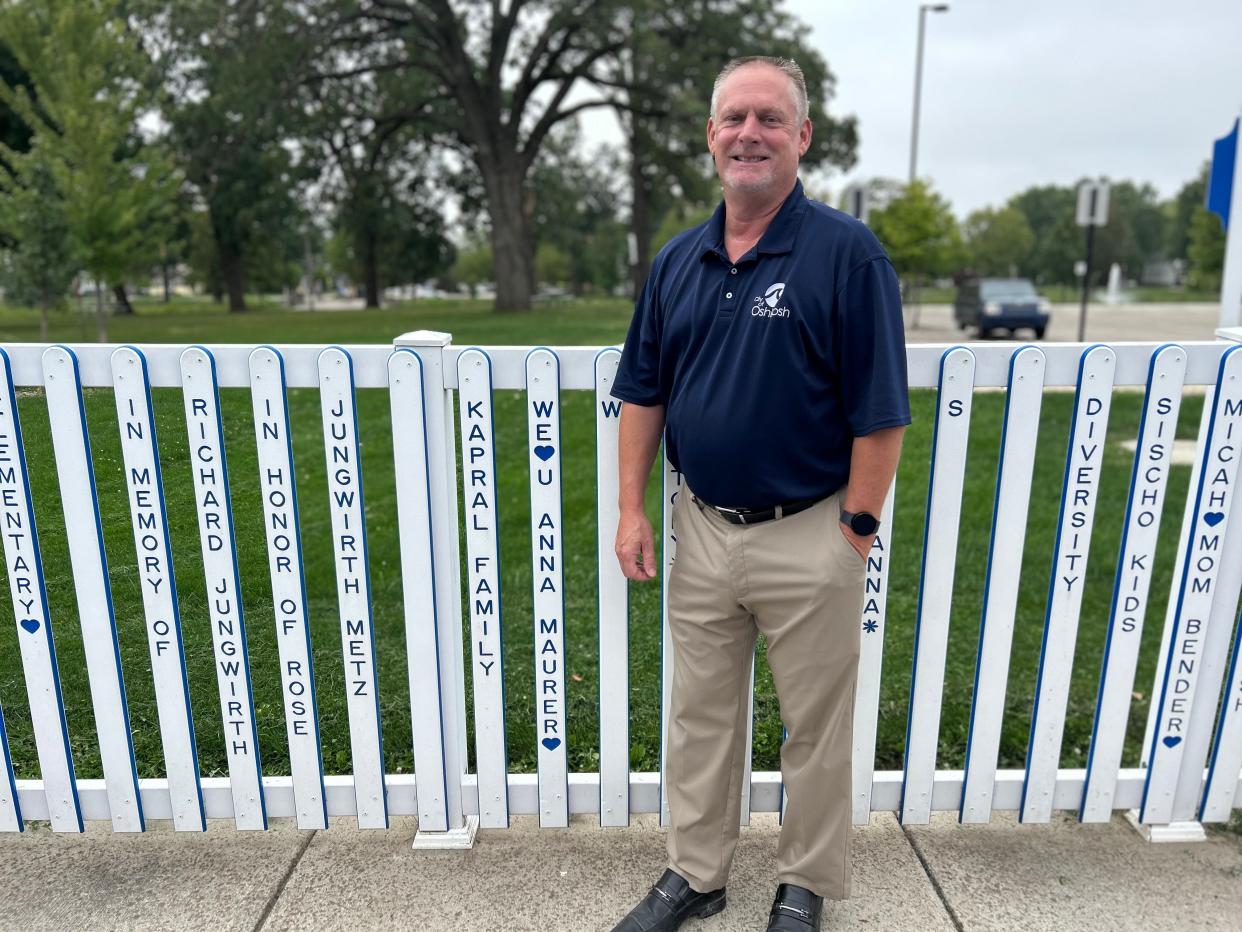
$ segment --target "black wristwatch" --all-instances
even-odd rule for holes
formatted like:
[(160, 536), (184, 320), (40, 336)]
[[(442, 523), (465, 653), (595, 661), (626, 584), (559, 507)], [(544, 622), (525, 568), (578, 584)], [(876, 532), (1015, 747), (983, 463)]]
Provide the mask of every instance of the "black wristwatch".
[(876, 533), (880, 524), (879, 520), (872, 514), (864, 511), (855, 513), (847, 511), (842, 507), (840, 515), (841, 522), (845, 524), (857, 535), (861, 537), (867, 537)]

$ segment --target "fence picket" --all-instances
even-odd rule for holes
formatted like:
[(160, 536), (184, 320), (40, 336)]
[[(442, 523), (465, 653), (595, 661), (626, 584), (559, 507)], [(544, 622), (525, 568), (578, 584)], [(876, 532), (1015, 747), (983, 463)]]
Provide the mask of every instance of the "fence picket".
[(1151, 576), (1156, 551), (1185, 374), (1187, 354), (1182, 347), (1171, 345), (1159, 348), (1152, 356), (1143, 410), (1135, 450), (1131, 482), (1115, 578), (1096, 709), (1088, 755), (1080, 822), (1107, 822), (1111, 818), (1145, 616)]
[[(1184, 567), (1190, 540), (1190, 533), (1195, 514), (1195, 499), (1193, 495), (1187, 495), (1183, 511), (1161, 638), (1155, 674), (1149, 695), (1157, 697), (1165, 676), (1165, 665), (1168, 654), (1179, 596), (1184, 582)], [(1213, 385), (1207, 385), (1204, 390), (1200, 420), (1188, 488), (1192, 490), (1199, 486), (1200, 467), (1209, 434), (1215, 394)], [(1149, 752), (1159, 710), (1157, 702), (1152, 701), (1149, 705), (1143, 741), (1140, 747), (1140, 766), (1145, 769), (1150, 765)]]
[[(113, 831), (144, 831), (142, 800), (139, 793), (124, 681), (120, 667), (120, 652), (101, 523), (94, 487), (94, 469), (84, 415), (57, 419), (52, 426), (52, 443), (57, 455), (57, 469), (75, 592), (96, 728)], [(148, 505), (163, 509), (163, 491), (157, 475), (154, 481), (148, 472)], [(147, 394), (143, 390), (138, 409), (145, 411), (142, 430), (147, 430), (150, 418)], [(169, 571), (161, 550), (153, 573), (158, 581)], [(143, 572), (139, 574), (146, 595), (152, 573)], [(165, 532), (162, 526), (152, 539)]]
[(1099, 489), (1117, 356), (1110, 347), (1092, 346), (1081, 354), (1074, 415), (1068, 443), (1058, 526), (1049, 585), (1043, 637), (1030, 730), (1020, 818), (1022, 822), (1047, 822), (1052, 813), (1057, 775), (1095, 507)]
[[(156, 560), (141, 567), (143, 605), (161, 741), (173, 810), (173, 827), (179, 831), (202, 831), (206, 829), (188, 681), (185, 672), (185, 655), (168, 535), (168, 522), (150, 401), (150, 385), (144, 358), (130, 347), (112, 353), (112, 370), (133, 528), (135, 551)], [(53, 419), (52, 440), (57, 449), (57, 477), (60, 482), (78, 603), (93, 692), (97, 668), (107, 693), (123, 692), (107, 571), (84, 414), (72, 416), (66, 412), (65, 419)], [(128, 722), (111, 721), (108, 730), (123, 728), (127, 756), (133, 755)], [(89, 530), (78, 517), (92, 512), (97, 521)], [(111, 656), (100, 656), (103, 639), (112, 640)], [(133, 800), (140, 801), (137, 772), (133, 772)], [(113, 753), (119, 766), (119, 740), (114, 736)], [(109, 793), (109, 805), (115, 819), (118, 812)], [(116, 707), (107, 714), (117, 716)]]
[(668, 462), (666, 443), (662, 458), (662, 516), (663, 556), (661, 578), (661, 625), (662, 635), (661, 648), (660, 761), (659, 824), (666, 827), (670, 822), (666, 790), (667, 768), (666, 756), (668, 736), (668, 726), (673, 678), (674, 655), (668, 612), (668, 587), (670, 574), (676, 554), (676, 531), (673, 518), (673, 508), (684, 487), (681, 474)]
[(352, 357), (340, 347), (328, 347), (319, 356), (320, 393), (334, 558), (336, 570), (339, 616), (358, 821), (359, 828), (388, 828), (388, 811), (384, 778), (384, 757), (378, 693), (363, 482), (361, 471)]
[[(60, 832), (82, 832), (83, 824), (61, 690), (49, 609), (16, 400), (11, 385), (7, 354), (3, 358), (6, 375), (5, 411), (2, 422), (7, 447), (11, 443), (17, 466), (3, 470), (4, 546), (9, 586), (17, 627), (17, 636), (44, 793), (53, 830)], [(54, 367), (60, 378), (54, 400), (50, 384), (48, 391), (49, 415), (53, 407), (82, 423), (81, 398), (73, 356), (61, 348), (53, 348)], [(12, 800), (15, 813), (20, 812), (16, 794)], [(81, 480), (86, 482), (88, 474), (82, 472)], [(66, 513), (67, 526), (73, 524)]]
[(24, 824), (12, 762), (2, 706), (0, 708), (0, 757), (4, 767), (0, 774), (0, 832), (24, 832)]
[(595, 416), (596, 432), (598, 601), (600, 756), (600, 826), (628, 826), (630, 810), (629, 787), (629, 676), (628, 585), (615, 555), (614, 544), (619, 515), (618, 443), (621, 402), (611, 397), (611, 389), (620, 359), (620, 351), (610, 348), (599, 351), (595, 361)]
[(861, 617), (860, 648), (853, 727), (853, 824), (864, 825), (869, 823), (875, 767), (875, 755), (886, 615), (888, 579), (892, 563), (891, 545), (896, 483), (895, 478), (888, 490), (880, 517), (881, 524), (869, 554)]
[[(327, 795), (325, 790), (303, 562), (296, 479), (288, 419), (287, 390), (283, 356), (272, 347), (260, 347), (251, 352), (248, 361), (261, 498), (288, 740), (296, 817), (299, 828), (327, 828)], [(213, 356), (208, 356), (214, 388), (217, 384)], [(199, 397), (212, 404), (206, 390)]]
[(953, 585), (975, 372), (975, 355), (965, 347), (952, 347), (941, 356), (937, 421), (934, 432), (925, 529), (906, 740), (904, 774), (900, 806), (902, 824), (925, 824), (930, 820)]
[(1149, 767), (1138, 819), (1144, 823), (1167, 823), (1172, 819), (1176, 785), (1186, 748), (1187, 727), (1194, 705), (1207, 633), (1204, 629), (1211, 613), (1214, 587), (1221, 568), (1220, 547), (1234, 495), (1238, 469), (1237, 436), (1242, 435), (1242, 345), (1227, 349), (1221, 358), (1210, 424), (1199, 471), (1198, 484), (1192, 488), (1194, 507), (1189, 543), (1182, 568), (1182, 586), (1178, 595), (1149, 752)]
[(490, 357), (479, 349), (469, 349), (458, 356), (459, 405), (465, 501), (468, 585), (470, 608), (475, 731), (480, 827), (509, 827), (509, 811), (503, 670), (503, 613), (501, 604), (498, 535), (498, 500), (495, 462), (491, 367)]
[[(1202, 822), (1228, 822), (1239, 803), (1239, 775), (1242, 770), (1242, 657), (1242, 614), (1239, 614), (1234, 631), (1234, 639), (1225, 688), (1215, 732), (1204, 789), (1197, 818)], [(1233, 521), (1238, 522), (1236, 511)]]
[[(1204, 775), (1209, 763), (1213, 733), (1217, 722), (1219, 701), (1227, 667), (1227, 659), (1242, 589), (1242, 512), (1235, 504), (1224, 523), (1224, 540), (1220, 547), (1220, 565), (1215, 585), (1216, 590), (1207, 622), (1196, 694), (1198, 698), (1191, 709), (1191, 718), (1187, 731), (1171, 817), (1172, 822), (1186, 822), (1196, 819), (1204, 794)], [(1225, 693), (1224, 702), (1230, 701), (1230, 695)]]
[(227, 465), (212, 359), (202, 348), (190, 348), (182, 356), (183, 399), (191, 458), (191, 465), (215, 661), (233, 795), (235, 823), (239, 829), (266, 829), (267, 823), (266, 803), (262, 786), (262, 767), (255, 723), (248, 648), (237, 561)]
[(1035, 346), (1018, 349), (1011, 357), (990, 538), (964, 773), (964, 790), (958, 818), (964, 824), (990, 821), (1013, 633), (1043, 393), (1046, 358)]
[(569, 822), (567, 698), (565, 688), (565, 634), (564, 561), (562, 505), (562, 464), (564, 455), (560, 427), (559, 360), (554, 352), (543, 348), (532, 350), (526, 358), (527, 410), (528, 429), (534, 659), (534, 692), (536, 707), (536, 745), (541, 827), (567, 827)]

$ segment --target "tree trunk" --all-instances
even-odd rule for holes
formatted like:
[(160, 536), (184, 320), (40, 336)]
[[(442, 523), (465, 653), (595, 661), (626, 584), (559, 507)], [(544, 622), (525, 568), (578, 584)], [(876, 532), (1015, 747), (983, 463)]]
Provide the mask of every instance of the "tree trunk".
[(135, 312), (133, 307), (128, 298), (125, 286), (124, 284), (116, 284), (113, 289), (114, 296), (116, 300), (116, 309), (115, 313), (133, 315)]
[(632, 284), (633, 294), (636, 299), (641, 293), (650, 270), (651, 261), (650, 194), (642, 170), (644, 159), (643, 147), (637, 132), (631, 132), (629, 136), (632, 203), (630, 232), (635, 237), (636, 255), (632, 271)]
[(167, 260), (163, 260), (161, 264), (163, 291), (163, 303), (170, 303), (171, 286), (170, 283), (169, 264)]
[(103, 300), (103, 294), (98, 279), (95, 283), (96, 311), (97, 342), (102, 343), (108, 342), (106, 313), (106, 307)]
[(40, 303), (41, 312), (40, 333), (40, 341), (46, 343), (49, 336), (49, 305), (46, 300)]
[[(508, 165), (479, 159), (479, 167), (484, 180), (490, 218), (496, 291), (495, 306), (496, 311), (530, 310), (534, 287), (534, 250), (529, 231), (529, 218), (524, 197), (524, 174), (517, 164)], [(511, 160), (516, 163), (519, 157), (515, 154)]]
[(360, 235), (359, 252), (363, 266), (365, 302), (366, 309), (381, 307), (378, 261), (378, 247), (376, 234), (371, 229)]
[(242, 312), (246, 310), (244, 290), (244, 281), (242, 257), (236, 250), (218, 245), (222, 275), (227, 293), (230, 312)]

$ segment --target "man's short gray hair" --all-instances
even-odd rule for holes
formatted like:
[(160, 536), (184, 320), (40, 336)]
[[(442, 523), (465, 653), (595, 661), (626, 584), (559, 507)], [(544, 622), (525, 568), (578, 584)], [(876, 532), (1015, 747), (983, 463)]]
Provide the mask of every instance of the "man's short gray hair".
[(748, 56), (731, 59), (722, 69), (716, 77), (713, 87), (710, 106), (710, 116), (715, 119), (720, 88), (725, 80), (736, 71), (749, 65), (758, 64), (766, 65), (779, 71), (789, 79), (797, 112), (797, 123), (800, 124), (809, 117), (809, 105), (805, 77), (798, 64), (790, 59), (768, 56)]

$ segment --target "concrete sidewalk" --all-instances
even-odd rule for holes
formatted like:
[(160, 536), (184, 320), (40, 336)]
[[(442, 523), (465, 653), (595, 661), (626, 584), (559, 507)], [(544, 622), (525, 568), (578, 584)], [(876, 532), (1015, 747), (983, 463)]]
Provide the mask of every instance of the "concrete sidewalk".
[[(237, 833), (230, 823), (214, 823), (203, 835), (174, 835), (165, 823), (142, 836), (112, 835), (106, 824), (92, 824), (85, 837), (55, 835), (43, 826), (0, 838), (0, 929), (220, 929), (239, 930), (372, 929), (605, 932), (643, 895), (665, 866), (664, 837), (651, 816), (642, 816), (628, 829), (600, 830), (592, 817), (576, 820), (569, 830), (539, 830), (532, 817), (517, 818), (509, 831), (483, 831), (472, 852), (411, 852), (415, 820), (398, 818), (388, 832), (362, 832), (341, 818), (328, 831), (301, 833), (283, 821), (266, 833)], [(825, 905), (824, 929), (945, 930), (1237, 930), (1242, 924), (1242, 838), (1215, 831), (1204, 844), (1152, 845), (1139, 838), (1118, 816), (1108, 825), (1079, 826), (1070, 816), (1056, 816), (1052, 826), (1020, 826), (1006, 813), (987, 826), (958, 826), (952, 813), (935, 816), (930, 826), (902, 828), (890, 814), (876, 814), (867, 828), (855, 830), (853, 899)], [(729, 907), (717, 917), (684, 925), (686, 932), (764, 929), (775, 886), (774, 850), (779, 829), (774, 815), (760, 814), (743, 831), (728, 888)]]

